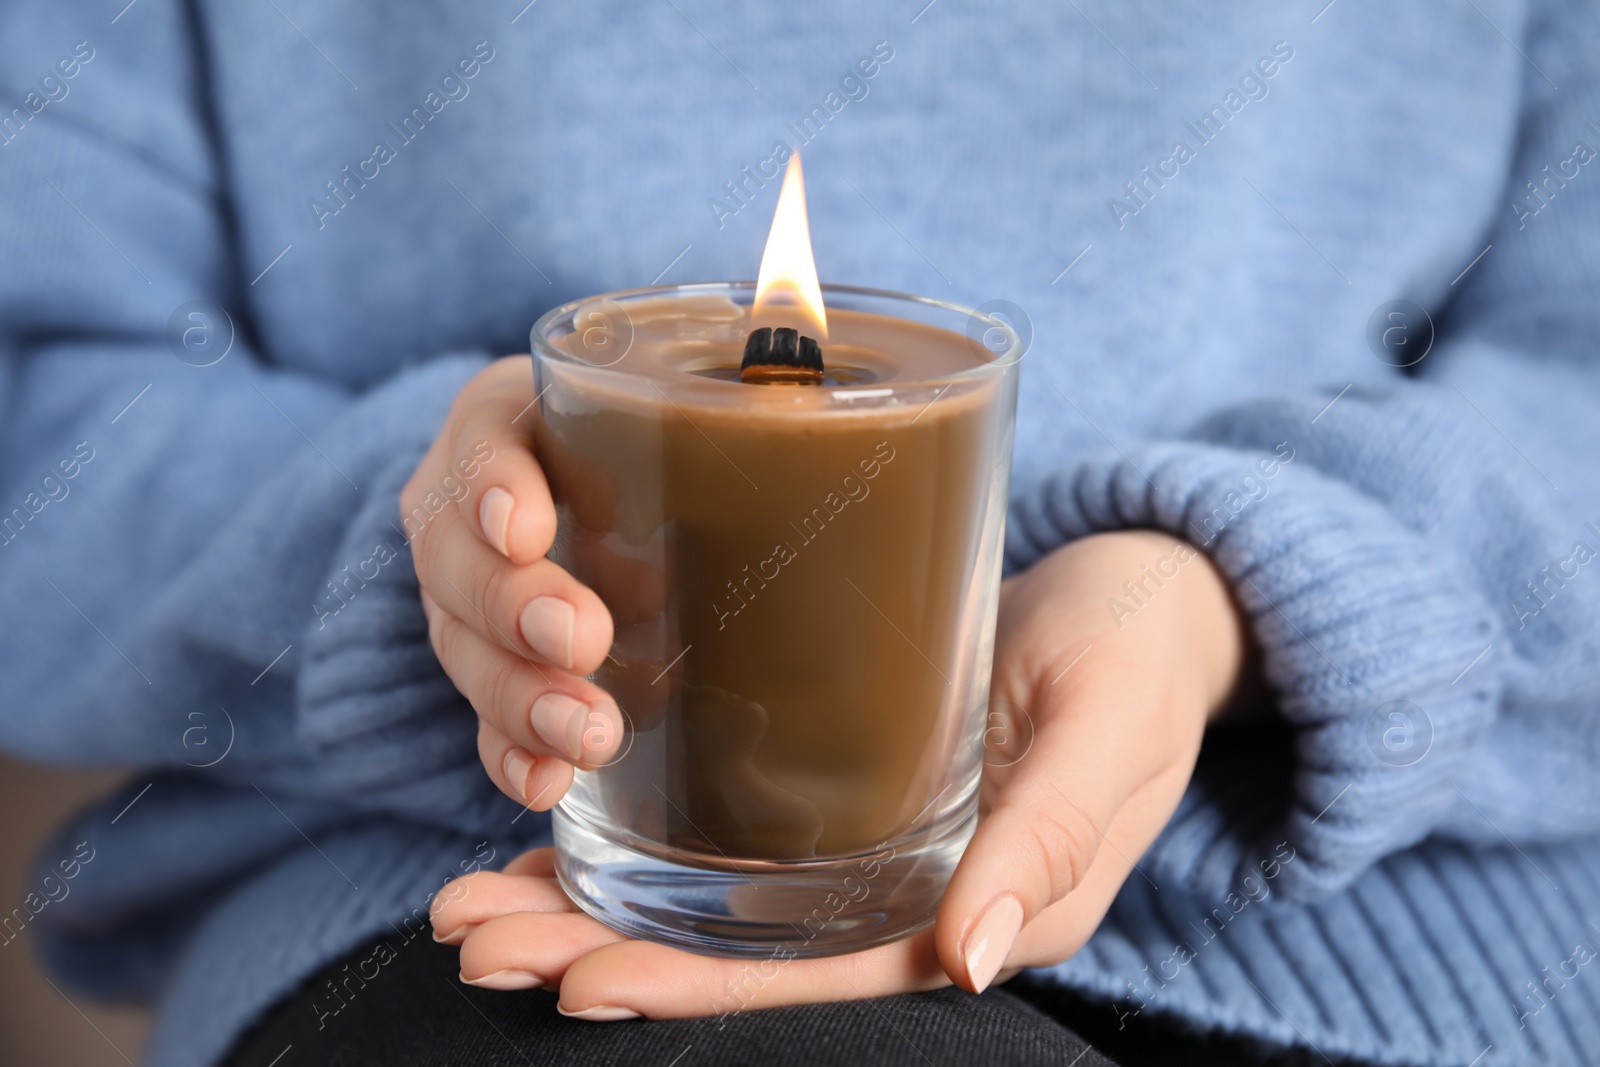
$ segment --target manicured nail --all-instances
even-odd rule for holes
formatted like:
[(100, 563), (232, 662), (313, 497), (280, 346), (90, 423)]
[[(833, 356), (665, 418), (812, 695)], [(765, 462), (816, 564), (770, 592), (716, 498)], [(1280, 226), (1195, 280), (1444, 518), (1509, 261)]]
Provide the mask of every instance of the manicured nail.
[(621, 732), (621, 715), (615, 704), (609, 699), (602, 698), (591, 702), (585, 706), (580, 742), (585, 759), (591, 763), (598, 763), (605, 756), (617, 748)]
[(544, 982), (536, 975), (522, 970), (505, 969), (477, 978), (467, 978), (463, 972), (459, 977), (463, 983), (486, 989), (506, 991), (544, 988)]
[(530, 711), (530, 723), (535, 734), (554, 751), (573, 761), (582, 759), (582, 737), (585, 727), (584, 705), (568, 695), (554, 691), (543, 694), (535, 701)]
[(525, 750), (519, 747), (512, 747), (506, 754), (503, 760), (503, 773), (508, 783), (526, 803), (527, 800), (527, 782), (534, 765), (533, 757)]
[(487, 541), (501, 553), (509, 558), (508, 544), (509, 526), (515, 500), (510, 493), (503, 488), (496, 486), (487, 490), (481, 499), (479, 513), (480, 527)]
[(1023, 910), (1019, 900), (1009, 895), (1005, 895), (992, 902), (975, 924), (963, 945), (962, 958), (973, 991), (981, 992), (990, 984), (1003, 965), (1020, 931), (1023, 919)]
[(540, 596), (527, 603), (520, 616), (519, 624), (523, 637), (539, 655), (554, 665), (570, 670), (572, 666), (572, 647), (575, 624), (575, 608), (569, 603), (556, 597)]
[(599, 1005), (577, 1011), (568, 1011), (558, 1003), (558, 1012), (567, 1017), (597, 1022), (618, 1021), (639, 1018), (639, 1013), (623, 1007), (604, 1005)]

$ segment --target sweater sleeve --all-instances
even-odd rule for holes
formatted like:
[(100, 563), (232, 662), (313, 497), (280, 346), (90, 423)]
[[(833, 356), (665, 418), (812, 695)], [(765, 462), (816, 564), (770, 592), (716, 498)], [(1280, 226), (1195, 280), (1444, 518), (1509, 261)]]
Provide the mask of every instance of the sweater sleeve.
[(1207, 552), (1234, 587), (1291, 738), (1235, 727), (1213, 730), (1189, 795), (1145, 862), (1162, 878), (1215, 897), (1294, 849), (1276, 885), (1290, 896), (1314, 897), (1346, 885), (1378, 859), (1432, 834), (1494, 845), (1549, 841), (1600, 830), (1600, 532), (1597, 404), (1600, 394), (1600, 166), (1597, 159), (1600, 73), (1592, 48), (1597, 14), (1572, 6), (1559, 30), (1536, 19), (1527, 28), (1525, 98), (1505, 190), (1485, 223), (1482, 258), (1453, 283), (1458, 264), (1420, 289), (1437, 322), (1437, 339), (1420, 364), (1391, 378), (1244, 404), (1214, 413), (1179, 440), (1147, 441), (1067, 465), (1015, 502), (1008, 532), (1008, 565), (1019, 569), (1067, 540), (1103, 530), (1151, 526), (1190, 540)]
[[(503, 829), (516, 807), (497, 795), (476, 762), (476, 719), (439, 669), (426, 639), (397, 493), (439, 426), (452, 397), (487, 358), (482, 352), (441, 353), (368, 388), (319, 373), (277, 367), (251, 321), (251, 285), (271, 256), (245, 264), (236, 243), (204, 95), (204, 63), (191, 4), (151, 4), (88, 36), (76, 11), (35, 3), (10, 5), (0, 19), (5, 69), (48, 72), (66, 91), (0, 134), (0, 340), (0, 602), (7, 625), (0, 657), (6, 692), (0, 746), (55, 763), (135, 765), (203, 776), (254, 795), (320, 799), (350, 812), (397, 814), (469, 833), (490, 821)], [(210, 301), (198, 320), (187, 317), (190, 301)], [(56, 63), (76, 56), (74, 75)]]

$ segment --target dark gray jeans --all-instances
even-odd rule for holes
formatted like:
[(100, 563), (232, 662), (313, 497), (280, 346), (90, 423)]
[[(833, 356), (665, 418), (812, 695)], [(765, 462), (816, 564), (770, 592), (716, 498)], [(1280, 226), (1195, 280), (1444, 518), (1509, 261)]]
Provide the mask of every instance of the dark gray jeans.
[(1059, 991), (1017, 982), (974, 996), (955, 989), (861, 1001), (749, 1011), (722, 1018), (596, 1023), (567, 1019), (556, 1012), (556, 994), (541, 991), (513, 993), (478, 990), (458, 982), (458, 950), (420, 939), (404, 946), (372, 981), (342, 997), (329, 990), (351, 975), (343, 966), (372, 956), (370, 945), (330, 965), (278, 1005), (232, 1051), (224, 1067), (541, 1067), (550, 1064), (686, 1067), (866, 1065), (870, 1067), (952, 1067), (967, 1064), (1072, 1067), (1291, 1064), (1301, 1059), (1282, 1050), (1249, 1049), (1147, 1023), (1119, 1030), (1114, 1014), (1091, 1007)]

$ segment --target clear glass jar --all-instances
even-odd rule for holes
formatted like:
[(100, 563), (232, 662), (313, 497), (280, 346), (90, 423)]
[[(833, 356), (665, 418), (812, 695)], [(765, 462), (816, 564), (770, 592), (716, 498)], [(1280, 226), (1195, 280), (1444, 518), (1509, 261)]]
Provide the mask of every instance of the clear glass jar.
[(543, 315), (531, 333), (539, 409), (534, 443), (557, 505), (558, 535), (551, 557), (600, 594), (616, 621), (615, 646), (593, 680), (615, 696), (628, 725), (618, 756), (603, 768), (581, 772), (553, 815), (558, 875), (565, 890), (590, 915), (625, 933), (715, 955), (788, 958), (860, 951), (927, 926), (975, 825), (1021, 343), (1003, 319), (937, 301), (878, 291), (826, 285), (828, 382), (818, 387), (741, 384), (737, 364), (754, 318), (750, 282), (651, 288), (577, 301)]

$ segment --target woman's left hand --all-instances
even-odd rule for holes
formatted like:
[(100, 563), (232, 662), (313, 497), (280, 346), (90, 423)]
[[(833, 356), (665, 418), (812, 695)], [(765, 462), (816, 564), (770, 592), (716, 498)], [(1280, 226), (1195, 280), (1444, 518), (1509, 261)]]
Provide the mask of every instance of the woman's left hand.
[(437, 939), (461, 946), (462, 980), (494, 989), (559, 988), (562, 1013), (594, 1020), (703, 1016), (778, 1005), (884, 996), (957, 984), (975, 993), (1023, 968), (1058, 963), (1075, 953), (1096, 929), (1126, 878), (1168, 821), (1191, 777), (1205, 725), (1227, 702), (1242, 669), (1245, 633), (1224, 581), (1203, 553), (1167, 535), (1140, 531), (1091, 536), (1059, 549), (1002, 587), (991, 695), (992, 721), (1012, 733), (985, 770), (980, 824), (944, 896), (935, 925), (917, 935), (858, 954), (816, 959), (737, 960), (708, 957), (625, 937), (582, 913), (565, 896), (554, 877), (552, 849), (528, 852), (499, 873), (479, 872), (453, 883), (435, 898), (432, 919)]

